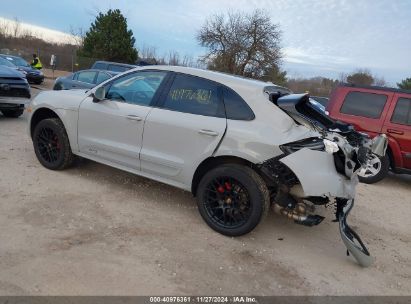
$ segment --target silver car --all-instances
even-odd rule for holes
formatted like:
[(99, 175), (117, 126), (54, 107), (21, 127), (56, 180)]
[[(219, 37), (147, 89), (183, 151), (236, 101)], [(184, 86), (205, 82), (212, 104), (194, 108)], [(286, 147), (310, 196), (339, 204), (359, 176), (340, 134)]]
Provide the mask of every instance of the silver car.
[(118, 74), (117, 72), (107, 71), (102, 71), (94, 69), (87, 70), (83, 70), (67, 75), (69, 76), (58, 77), (55, 81), (53, 88), (53, 90), (60, 90), (81, 89), (90, 89), (103, 82), (109, 79)]
[(336, 219), (339, 223), (341, 235), (348, 250), (363, 267), (372, 263), (369, 253), (357, 234), (347, 225), (346, 218), (354, 203), (356, 185), (358, 181), (356, 173), (367, 164), (368, 155), (372, 153), (385, 154), (386, 140), (383, 134), (372, 141), (349, 126), (333, 121), (310, 103), (308, 95), (291, 95), (272, 89), (272, 84), (209, 71), (182, 67), (156, 66), (133, 69), (106, 81), (91, 90), (51, 91), (40, 93), (29, 106), (29, 132), (33, 142), (35, 154), (42, 165), (49, 169), (60, 170), (70, 166), (77, 155), (189, 191), (196, 197), (200, 214), (211, 228), (227, 236), (240, 236), (253, 230), (268, 212), (269, 208), (301, 225), (310, 226), (319, 224), (324, 218), (314, 212), (317, 207), (336, 204)]

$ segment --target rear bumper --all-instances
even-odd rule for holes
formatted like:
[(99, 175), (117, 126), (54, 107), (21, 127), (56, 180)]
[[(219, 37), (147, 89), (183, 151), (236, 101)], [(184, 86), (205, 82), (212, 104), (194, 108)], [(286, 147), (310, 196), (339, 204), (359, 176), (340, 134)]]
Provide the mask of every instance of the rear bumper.
[(338, 173), (335, 166), (333, 155), (326, 152), (312, 150), (304, 148), (279, 160), (283, 163), (295, 174), (302, 186), (305, 197), (314, 196), (319, 196), (336, 197), (348, 199), (354, 199), (356, 186), (358, 183), (358, 179), (355, 174), (351, 179)]
[(347, 218), (349, 213), (354, 205), (354, 200), (348, 200), (343, 208), (341, 208), (341, 212), (338, 214), (339, 228), (342, 240), (345, 245), (347, 249), (347, 254), (351, 254), (355, 258), (359, 265), (363, 267), (367, 267), (372, 264), (373, 260), (368, 250), (356, 232), (350, 228), (350, 227), (347, 223)]

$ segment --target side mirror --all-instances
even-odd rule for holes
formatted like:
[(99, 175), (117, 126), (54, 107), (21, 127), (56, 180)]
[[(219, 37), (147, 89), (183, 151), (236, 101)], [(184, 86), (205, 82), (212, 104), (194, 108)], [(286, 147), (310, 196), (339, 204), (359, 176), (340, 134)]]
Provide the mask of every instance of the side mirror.
[(91, 95), (93, 98), (93, 102), (97, 103), (105, 99), (106, 91), (104, 86), (97, 88), (97, 90)]

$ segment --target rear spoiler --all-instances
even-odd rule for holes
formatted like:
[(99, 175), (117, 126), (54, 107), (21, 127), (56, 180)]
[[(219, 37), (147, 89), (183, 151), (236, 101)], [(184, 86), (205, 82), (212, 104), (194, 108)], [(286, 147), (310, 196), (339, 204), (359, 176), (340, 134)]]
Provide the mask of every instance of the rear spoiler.
[(349, 125), (337, 122), (322, 112), (309, 102), (309, 94), (283, 94), (278, 92), (276, 93), (271, 93), (269, 96), (270, 101), (277, 105), (280, 108), (292, 117), (299, 117), (309, 121), (310, 122), (320, 126), (323, 129), (327, 130), (335, 128), (344, 129), (346, 129)]

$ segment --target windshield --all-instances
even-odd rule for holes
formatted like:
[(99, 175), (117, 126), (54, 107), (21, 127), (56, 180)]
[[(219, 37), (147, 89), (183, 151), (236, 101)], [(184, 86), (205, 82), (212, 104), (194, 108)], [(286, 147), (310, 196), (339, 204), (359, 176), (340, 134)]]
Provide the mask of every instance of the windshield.
[(0, 65), (7, 66), (7, 67), (16, 68), (16, 65), (15, 65), (6, 59), (5, 59), (2, 57), (0, 57)]
[(19, 57), (5, 57), (6, 59), (10, 61), (14, 64), (18, 66), (29, 67), (29, 65), (23, 58)]

